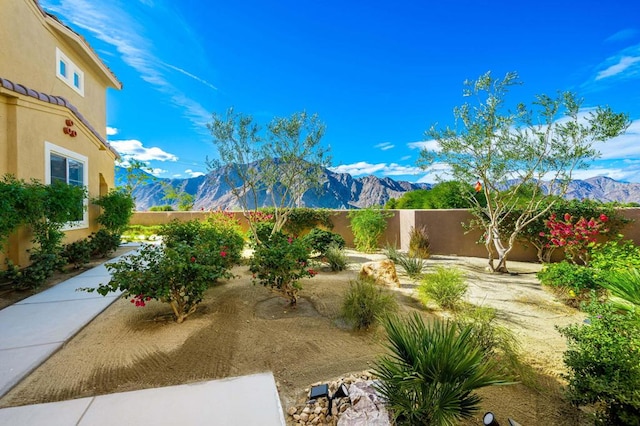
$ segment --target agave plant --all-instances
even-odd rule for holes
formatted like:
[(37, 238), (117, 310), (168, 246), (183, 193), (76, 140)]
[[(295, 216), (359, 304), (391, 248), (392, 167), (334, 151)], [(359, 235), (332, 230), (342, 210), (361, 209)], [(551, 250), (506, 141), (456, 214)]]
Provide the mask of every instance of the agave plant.
[(394, 316), (388, 318), (383, 322), (388, 335), (388, 347), (390, 354), (383, 357), (376, 364), (375, 371), (380, 380), (377, 389), (384, 398), (398, 425), (456, 425), (460, 420), (472, 417), (479, 407), (480, 397), (473, 391), (486, 386), (506, 383), (504, 375), (494, 360), (485, 358), (483, 350), (473, 335), (473, 329), (469, 326), (458, 327), (455, 323), (437, 321), (426, 326), (419, 314), (415, 313), (405, 321)]

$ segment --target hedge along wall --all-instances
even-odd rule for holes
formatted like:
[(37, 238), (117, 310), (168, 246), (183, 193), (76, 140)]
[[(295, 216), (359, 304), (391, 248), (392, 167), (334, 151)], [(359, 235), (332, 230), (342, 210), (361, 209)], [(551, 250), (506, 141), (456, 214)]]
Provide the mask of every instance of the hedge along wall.
[[(486, 257), (487, 253), (483, 244), (477, 244), (481, 236), (481, 231), (466, 232), (461, 223), (467, 223), (473, 216), (467, 209), (450, 209), (448, 210), (391, 210), (395, 215), (388, 219), (388, 224), (386, 232), (379, 242), (381, 249), (387, 242), (405, 250), (409, 247), (409, 234), (411, 227), (426, 226), (430, 237), (432, 254), (478, 257)], [(130, 223), (134, 225), (155, 225), (167, 223), (175, 219), (182, 221), (205, 218), (210, 213), (204, 212), (135, 212)], [(625, 238), (633, 240), (636, 245), (640, 245), (640, 208), (626, 208), (618, 210), (622, 216), (635, 221), (626, 226), (622, 231)], [(334, 226), (332, 231), (344, 237), (348, 247), (353, 247), (353, 234), (349, 226), (348, 211), (344, 210), (335, 210), (332, 219)], [(508, 257), (512, 260), (537, 262), (535, 249), (517, 243)], [(244, 229), (249, 229), (241, 212), (235, 212)], [(554, 259), (562, 259), (561, 253), (556, 251)]]

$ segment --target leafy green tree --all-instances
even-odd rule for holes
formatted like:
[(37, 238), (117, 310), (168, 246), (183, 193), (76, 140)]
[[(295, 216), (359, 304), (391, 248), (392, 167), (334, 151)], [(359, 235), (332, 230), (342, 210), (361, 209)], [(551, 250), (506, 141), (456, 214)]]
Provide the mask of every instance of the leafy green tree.
[(177, 203), (178, 211), (188, 211), (192, 210), (195, 201), (195, 197), (191, 194), (185, 191), (185, 189), (183, 188), (176, 189), (170, 182), (166, 181), (161, 183), (163, 189), (165, 194), (163, 199), (170, 203)]
[[(262, 203), (273, 205), (275, 222), (272, 233), (279, 232), (286, 223), (292, 207), (300, 206), (303, 196), (307, 191), (321, 186), (324, 167), (329, 164), (328, 150), (320, 144), (326, 128), (316, 115), (309, 115), (305, 112), (295, 113), (289, 117), (272, 119), (264, 132), (251, 116), (237, 113), (230, 108), (224, 116), (213, 113), (213, 120), (208, 126), (218, 151), (218, 159), (208, 162), (209, 168), (222, 168), (225, 181), (231, 189), (249, 223), (251, 231), (258, 242), (256, 225), (251, 219), (250, 211), (255, 213)], [(270, 200), (259, 199), (263, 193), (267, 193)]]
[(126, 174), (124, 183), (119, 186), (131, 195), (138, 188), (152, 182), (156, 179), (151, 173), (151, 170), (145, 162), (133, 159), (130, 159), (120, 164), (125, 170)]
[[(425, 133), (437, 142), (438, 150), (423, 150), (418, 164), (426, 168), (437, 162), (447, 164), (454, 181), (471, 182), (479, 181), (488, 205), (484, 207), (475, 199), (471, 199), (478, 225), (483, 229), (489, 264), (492, 271), (507, 272), (507, 259), (522, 229), (530, 223), (547, 214), (558, 198), (565, 194), (574, 170), (586, 168), (600, 153), (592, 146), (597, 141), (603, 142), (624, 132), (630, 123), (627, 115), (615, 113), (608, 107), (599, 107), (588, 112), (581, 109), (583, 102), (570, 92), (564, 92), (553, 98), (546, 95), (538, 95), (532, 105), (518, 104), (514, 110), (506, 109), (506, 96), (510, 88), (519, 83), (517, 73), (507, 73), (503, 79), (496, 79), (488, 72), (476, 80), (465, 82), (464, 96), (476, 98), (476, 104), (465, 103), (454, 109), (455, 127), (440, 129), (433, 126)], [(512, 219), (513, 228), (505, 234), (503, 223), (517, 206), (521, 207), (520, 214)], [(528, 201), (518, 195), (524, 186), (532, 193)], [(545, 193), (556, 195), (551, 198), (541, 197)]]
[(392, 199), (384, 206), (388, 209), (445, 209), (470, 208), (474, 205), (470, 198), (477, 198), (479, 205), (486, 205), (486, 201), (483, 194), (477, 192), (469, 185), (461, 182), (453, 181), (444, 181), (435, 185), (430, 189), (421, 189), (404, 193), (398, 200)]

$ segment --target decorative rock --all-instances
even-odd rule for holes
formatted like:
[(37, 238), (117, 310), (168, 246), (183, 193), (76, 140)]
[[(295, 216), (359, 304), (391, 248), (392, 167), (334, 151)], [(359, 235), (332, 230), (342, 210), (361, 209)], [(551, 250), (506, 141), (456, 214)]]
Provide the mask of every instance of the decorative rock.
[(308, 421), (309, 419), (309, 414), (303, 412), (300, 416), (300, 420), (304, 422)]
[(308, 406), (307, 406), (303, 409), (303, 413), (308, 414), (312, 412), (312, 409)]
[(323, 408), (320, 406), (316, 406), (314, 410), (315, 415), (316, 414), (320, 414), (322, 412)]
[(297, 421), (301, 419), (301, 416), (298, 414), (294, 414), (293, 417), (293, 419)]
[(360, 273), (360, 278), (365, 278), (369, 277), (374, 279), (377, 284), (400, 288), (400, 284), (395, 266), (395, 265), (391, 260), (387, 259), (385, 260), (363, 263)]
[(287, 413), (288, 415), (292, 416), (297, 412), (297, 408), (293, 406), (292, 406), (288, 408)]

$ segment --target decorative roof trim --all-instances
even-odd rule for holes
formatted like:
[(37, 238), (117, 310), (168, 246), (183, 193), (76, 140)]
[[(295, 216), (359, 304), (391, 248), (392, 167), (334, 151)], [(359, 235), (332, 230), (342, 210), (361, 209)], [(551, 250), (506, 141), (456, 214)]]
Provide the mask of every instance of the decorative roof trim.
[(34, 98), (40, 101), (62, 106), (68, 109), (105, 147), (115, 155), (117, 160), (121, 158), (119, 154), (95, 129), (78, 110), (74, 105), (67, 101), (64, 97), (51, 95), (36, 91), (25, 86), (0, 77), (0, 87), (22, 95)]

